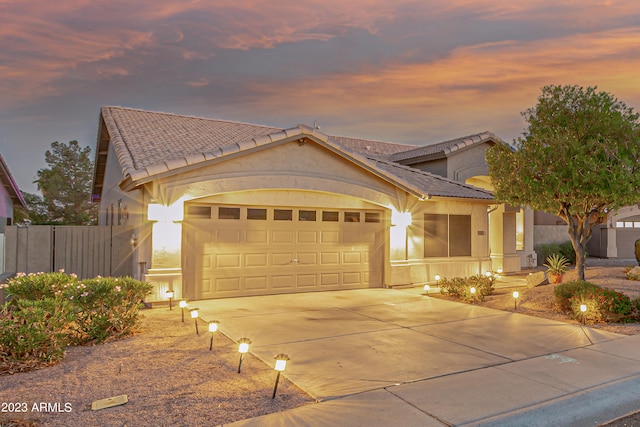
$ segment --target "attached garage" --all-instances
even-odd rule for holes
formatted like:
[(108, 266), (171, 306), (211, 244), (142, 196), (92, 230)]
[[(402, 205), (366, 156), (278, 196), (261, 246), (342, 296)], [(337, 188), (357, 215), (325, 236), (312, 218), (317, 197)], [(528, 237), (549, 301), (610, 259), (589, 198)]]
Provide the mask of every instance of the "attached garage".
[(186, 203), (185, 208), (185, 220), (183, 224), (184, 271), (191, 272), (191, 278), (185, 277), (185, 296), (191, 299), (200, 299), (315, 291), (383, 287), (385, 211), (381, 210), (334, 209), (301, 207), (275, 207)]

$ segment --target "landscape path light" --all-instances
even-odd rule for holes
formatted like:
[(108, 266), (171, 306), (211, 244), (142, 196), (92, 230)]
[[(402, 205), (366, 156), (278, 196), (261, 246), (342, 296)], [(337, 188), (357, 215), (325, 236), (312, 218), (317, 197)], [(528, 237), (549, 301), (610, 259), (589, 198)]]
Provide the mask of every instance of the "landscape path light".
[(439, 287), (439, 281), (441, 280), (441, 276), (438, 274), (437, 273), (434, 277), (434, 278), (436, 281), (436, 286)]
[(210, 344), (210, 349), (208, 350), (212, 351), (213, 344), (215, 332), (219, 331), (218, 330), (218, 326), (220, 322), (218, 320), (214, 320), (209, 322), (209, 332), (211, 333)]
[(514, 305), (514, 310), (517, 310), (517, 300), (519, 296), (519, 292), (517, 291), (513, 291)]
[(167, 290), (165, 293), (166, 296), (169, 300), (169, 309), (172, 310), (172, 299), (173, 299), (175, 294), (173, 290)]
[(291, 360), (287, 354), (277, 354), (274, 358), (276, 361), (274, 369), (278, 372), (276, 378), (272, 398), (273, 399), (275, 398), (278, 385), (281, 373), (285, 370), (287, 361)]
[(179, 303), (179, 307), (181, 308), (182, 316), (182, 323), (184, 323), (184, 312), (186, 307), (187, 309), (187, 305), (188, 305), (186, 300), (181, 300)]
[(195, 326), (197, 335), (199, 335), (198, 322), (199, 313), (198, 312), (198, 308), (192, 308), (194, 309), (190, 309), (191, 317), (195, 322)]
[(430, 285), (426, 284), (425, 284), (423, 288), (424, 292), (425, 290), (426, 295), (428, 295), (430, 290)]
[(236, 372), (240, 373), (244, 356), (248, 351), (249, 349), (249, 345), (253, 342), (248, 338), (242, 338), (238, 341), (239, 347), (238, 346), (238, 351), (240, 354), (240, 358), (239, 362), (238, 371)]
[(470, 290), (471, 295), (472, 294), (473, 298), (473, 302), (475, 305), (476, 299), (476, 289), (475, 287), (471, 287)]
[(586, 317), (587, 305), (585, 304), (581, 304), (580, 306), (580, 310), (582, 314), (583, 321), (583, 325), (586, 325)]

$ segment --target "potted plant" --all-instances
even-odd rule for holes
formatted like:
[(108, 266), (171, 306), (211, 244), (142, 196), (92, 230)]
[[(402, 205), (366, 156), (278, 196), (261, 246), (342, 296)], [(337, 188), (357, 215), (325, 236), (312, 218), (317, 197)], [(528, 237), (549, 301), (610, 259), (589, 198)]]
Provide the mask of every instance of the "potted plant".
[(566, 271), (569, 264), (569, 260), (563, 256), (561, 256), (558, 254), (552, 254), (546, 258), (546, 263), (543, 265), (547, 267), (547, 276), (550, 283), (555, 284), (561, 283), (563, 276)]

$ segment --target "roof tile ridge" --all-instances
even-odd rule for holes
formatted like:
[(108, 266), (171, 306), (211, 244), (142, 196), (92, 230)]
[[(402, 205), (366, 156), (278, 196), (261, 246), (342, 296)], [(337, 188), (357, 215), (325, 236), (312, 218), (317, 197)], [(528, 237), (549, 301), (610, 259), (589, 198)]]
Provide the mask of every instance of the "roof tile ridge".
[(111, 112), (112, 107), (108, 106), (103, 106), (101, 109), (101, 114), (108, 132), (110, 140), (117, 157), (124, 176), (131, 175), (139, 170), (135, 166), (131, 153), (123, 139), (119, 128)]

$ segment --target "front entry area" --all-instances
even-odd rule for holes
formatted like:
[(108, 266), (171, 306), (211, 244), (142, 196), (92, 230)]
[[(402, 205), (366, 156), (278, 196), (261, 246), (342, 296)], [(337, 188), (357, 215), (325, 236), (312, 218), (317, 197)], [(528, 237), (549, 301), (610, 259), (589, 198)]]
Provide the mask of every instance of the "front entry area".
[(385, 210), (333, 209), (321, 208), (202, 204), (192, 202), (185, 204), (185, 217), (183, 225), (183, 262), (184, 296), (191, 299), (203, 299), (272, 294), (379, 287), (383, 284)]

